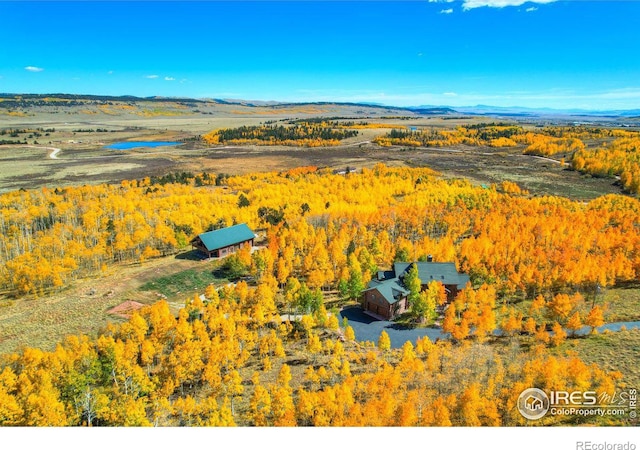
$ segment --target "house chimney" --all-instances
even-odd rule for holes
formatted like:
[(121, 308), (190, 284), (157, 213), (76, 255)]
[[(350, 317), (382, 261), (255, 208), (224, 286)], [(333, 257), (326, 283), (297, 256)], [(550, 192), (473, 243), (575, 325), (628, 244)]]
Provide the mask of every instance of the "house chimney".
[(427, 262), (433, 262), (433, 257), (430, 253), (427, 257)]

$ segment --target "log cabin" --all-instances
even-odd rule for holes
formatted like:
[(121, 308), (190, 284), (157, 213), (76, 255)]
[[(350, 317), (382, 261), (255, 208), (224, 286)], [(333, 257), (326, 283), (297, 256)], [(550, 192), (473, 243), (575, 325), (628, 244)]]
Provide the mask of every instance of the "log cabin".
[(193, 248), (198, 250), (204, 254), (209, 258), (216, 257), (224, 257), (236, 252), (244, 245), (249, 245), (253, 246), (254, 240), (256, 236), (246, 224), (239, 224), (233, 226), (203, 233), (197, 236), (190, 242)]

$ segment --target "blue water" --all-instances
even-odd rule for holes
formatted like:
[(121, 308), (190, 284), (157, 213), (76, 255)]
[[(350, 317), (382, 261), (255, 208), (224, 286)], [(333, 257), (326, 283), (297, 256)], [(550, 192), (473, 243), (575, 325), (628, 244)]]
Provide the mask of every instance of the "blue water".
[(105, 146), (105, 148), (115, 150), (126, 150), (134, 148), (149, 147), (153, 148), (163, 146), (176, 146), (182, 144), (179, 142), (157, 141), (133, 141), (129, 142), (118, 142)]

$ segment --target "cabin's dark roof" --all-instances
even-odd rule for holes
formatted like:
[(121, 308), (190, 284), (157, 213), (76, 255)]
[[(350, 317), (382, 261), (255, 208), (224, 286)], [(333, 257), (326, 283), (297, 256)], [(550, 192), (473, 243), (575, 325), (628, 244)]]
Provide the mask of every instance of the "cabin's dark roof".
[(470, 280), (468, 275), (459, 273), (456, 268), (454, 262), (417, 262), (413, 263), (397, 262), (393, 264), (396, 276), (402, 278), (409, 269), (412, 264), (416, 264), (418, 268), (418, 276), (423, 284), (427, 284), (433, 280), (437, 280), (446, 285), (456, 285), (458, 289), (463, 289)]
[(246, 224), (240, 224), (229, 227), (215, 230), (198, 235), (199, 238), (208, 251), (211, 251), (247, 241), (255, 238), (255, 235)]
[(445, 285), (456, 285), (459, 290), (464, 289), (469, 280), (469, 275), (458, 273), (454, 263), (428, 262), (418, 262), (414, 263), (398, 262), (394, 264), (392, 271), (379, 271), (377, 280), (371, 280), (364, 292), (377, 289), (389, 304), (393, 304), (410, 293), (405, 287), (403, 280), (404, 277), (412, 265), (416, 264), (418, 268), (418, 275), (423, 285), (427, 284), (431, 281), (436, 280)]
[(403, 298), (410, 292), (406, 289), (398, 278), (393, 278), (391, 279), (381, 281), (373, 280), (369, 282), (368, 287), (365, 291), (368, 291), (376, 289), (385, 299), (389, 304), (393, 304)]
[(397, 276), (393, 270), (388, 270), (390, 271), (378, 271), (377, 278), (377, 280), (384, 280), (394, 278)]

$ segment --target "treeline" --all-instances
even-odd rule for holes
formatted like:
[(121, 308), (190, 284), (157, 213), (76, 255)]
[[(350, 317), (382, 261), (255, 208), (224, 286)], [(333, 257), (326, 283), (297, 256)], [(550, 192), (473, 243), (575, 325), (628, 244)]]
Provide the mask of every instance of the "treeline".
[(279, 145), (319, 146), (332, 145), (339, 145), (341, 140), (357, 136), (358, 132), (354, 130), (335, 128), (326, 124), (303, 123), (291, 126), (275, 125), (245, 126), (237, 128), (216, 130), (202, 136), (203, 140), (210, 145), (214, 145), (223, 143), (238, 144)]
[[(68, 107), (92, 105), (115, 105), (125, 103), (131, 105), (138, 102), (146, 102), (159, 103), (170, 102), (189, 107), (201, 104), (211, 103), (210, 101), (195, 99), (189, 99), (158, 97), (112, 96), (92, 95), (56, 94), (21, 94), (17, 95), (5, 94), (0, 94), (0, 108), (29, 108), (35, 106), (64, 106)], [(225, 103), (222, 101), (218, 100), (214, 100), (215, 103)]]
[(373, 122), (348, 120), (347, 118), (333, 117), (328, 118), (295, 119), (287, 122), (291, 124), (308, 125), (314, 125), (324, 127), (348, 129), (377, 129), (381, 128), (388, 129), (403, 129), (407, 127), (403, 126), (400, 126), (396, 124), (382, 123)]
[(7, 129), (0, 129), (0, 136), (8, 135), (11, 137), (19, 137), (20, 134), (29, 134), (29, 138), (34, 137), (41, 137), (43, 133), (47, 133), (44, 135), (48, 135), (52, 132), (55, 132), (55, 128), (43, 129), (44, 128), (26, 129), (14, 129), (11, 128)]
[(427, 129), (415, 130), (395, 129), (384, 135), (376, 138), (375, 142), (382, 146), (398, 145), (411, 146), (438, 147), (455, 145), (484, 146), (499, 148), (525, 146), (522, 153), (543, 156), (551, 156), (559, 154), (564, 154), (569, 157), (578, 151), (585, 150), (586, 146), (584, 141), (601, 141), (614, 136), (619, 136), (626, 132), (619, 130), (609, 130), (598, 128), (576, 127), (546, 127), (532, 131), (528, 131), (522, 127), (500, 123), (476, 124), (457, 127), (455, 130)]
[(383, 146), (397, 145), (437, 147), (462, 144), (476, 146), (508, 147), (519, 145), (512, 138), (517, 135), (525, 134), (523, 127), (501, 124), (476, 124), (467, 126), (460, 126), (453, 130), (446, 130), (433, 128), (416, 130), (409, 130), (395, 129), (383, 136), (376, 138), (375, 142)]
[[(347, 117), (334, 116), (330, 117), (315, 117), (299, 119), (291, 119), (286, 122), (292, 124), (324, 124), (329, 123), (338, 126), (346, 121), (350, 121), (353, 123), (351, 118)], [(275, 124), (275, 121), (271, 122)], [(265, 122), (266, 125), (269, 122)]]
[(618, 131), (617, 135), (625, 134), (611, 142), (593, 150), (584, 149), (575, 153), (571, 162), (573, 169), (585, 172), (597, 177), (619, 177), (620, 183), (625, 190), (634, 194), (640, 193), (640, 138), (637, 132), (630, 132)]
[(76, 133), (88, 133), (99, 132), (97, 133), (104, 132), (102, 133), (111, 132), (116, 132), (116, 130), (111, 130), (100, 128), (96, 128), (98, 129), (74, 129), (73, 132)]

